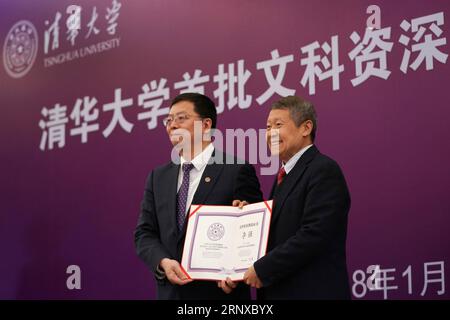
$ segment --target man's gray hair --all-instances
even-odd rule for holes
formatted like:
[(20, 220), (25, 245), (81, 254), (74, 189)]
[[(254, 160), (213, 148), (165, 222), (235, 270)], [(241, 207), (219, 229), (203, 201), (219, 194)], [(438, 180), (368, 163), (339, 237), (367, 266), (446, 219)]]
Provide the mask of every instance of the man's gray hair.
[(311, 132), (311, 138), (314, 142), (317, 128), (317, 117), (315, 109), (312, 103), (301, 98), (296, 96), (287, 96), (274, 103), (271, 107), (271, 110), (280, 109), (285, 109), (289, 110), (290, 115), (297, 127), (299, 127), (304, 121), (310, 120), (313, 124), (313, 128)]

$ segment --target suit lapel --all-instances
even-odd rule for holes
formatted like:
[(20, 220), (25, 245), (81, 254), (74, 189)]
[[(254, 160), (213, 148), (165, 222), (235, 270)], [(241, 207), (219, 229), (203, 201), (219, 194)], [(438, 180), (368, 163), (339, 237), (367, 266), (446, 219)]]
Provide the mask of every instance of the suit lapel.
[(318, 153), (318, 149), (313, 145), (302, 155), (292, 170), (285, 177), (280, 185), (276, 187), (276, 181), (272, 190), (272, 194), (274, 201), (274, 209), (272, 219), (273, 224), (279, 216), (282, 210), (284, 203), (286, 199), (293, 189), (297, 184), (298, 180), (301, 178), (309, 163), (314, 157)]
[(205, 169), (202, 176), (198, 187), (192, 201), (192, 204), (204, 204), (206, 201), (208, 195), (216, 184), (223, 167), (222, 165), (214, 164), (208, 164)]
[(167, 218), (171, 221), (169, 223), (171, 227), (173, 233), (178, 234), (178, 230), (176, 218), (176, 202), (177, 188), (179, 171), (180, 165), (176, 165), (172, 163), (168, 171), (168, 176), (166, 181), (162, 181), (162, 183), (165, 183), (166, 193), (170, 198), (168, 202), (168, 214)]
[(277, 178), (276, 176), (272, 186), (269, 199), (273, 199), (275, 192), (277, 188)]

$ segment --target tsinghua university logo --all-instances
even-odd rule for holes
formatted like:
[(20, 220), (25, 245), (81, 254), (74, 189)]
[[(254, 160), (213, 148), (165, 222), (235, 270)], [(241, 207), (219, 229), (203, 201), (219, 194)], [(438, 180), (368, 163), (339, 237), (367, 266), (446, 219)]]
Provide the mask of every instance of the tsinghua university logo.
[(9, 31), (5, 40), (3, 50), (3, 60), (5, 69), (10, 76), (14, 78), (19, 78), (27, 74), (32, 67), (36, 58), (38, 46), (38, 41), (37, 30), (30, 21), (23, 20), (16, 23)]
[[(111, 50), (120, 46), (120, 37), (118, 32), (120, 11), (123, 4), (117, 0), (112, 0), (102, 8), (95, 6), (83, 8), (76, 5), (69, 5), (64, 12), (61, 8), (50, 14), (44, 21), (35, 23), (41, 33), (42, 45), (43, 67), (47, 68)], [(29, 72), (36, 59), (38, 48), (38, 32), (32, 23), (26, 20), (21, 20), (12, 27), (5, 40), (3, 50), (3, 60), (5, 69), (12, 78), (21, 78)], [(99, 40), (103, 35), (107, 35), (107, 39)], [(106, 23), (103, 29), (99, 26)], [(82, 17), (82, 10), (85, 11)], [(87, 22), (82, 25), (82, 21)]]
[(208, 229), (207, 234), (208, 238), (212, 241), (217, 241), (221, 239), (224, 236), (225, 232), (225, 227), (220, 223), (212, 223)]

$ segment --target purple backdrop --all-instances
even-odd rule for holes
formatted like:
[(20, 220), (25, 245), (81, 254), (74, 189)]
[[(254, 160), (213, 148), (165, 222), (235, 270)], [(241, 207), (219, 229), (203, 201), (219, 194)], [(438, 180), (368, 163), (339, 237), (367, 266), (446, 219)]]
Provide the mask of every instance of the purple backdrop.
[[(169, 99), (180, 93), (175, 84), (198, 69), (210, 79), (203, 84), (205, 93), (212, 97), (219, 84), (213, 80), (220, 64), (234, 64), (236, 75), (240, 59), (251, 74), (243, 87), (252, 100), (247, 109), (241, 100), (231, 110), (227, 105), (219, 118), (218, 128), (264, 128), (269, 104), (280, 97), (277, 92), (260, 104), (257, 100), (269, 87), (264, 70), (257, 64), (271, 59), (271, 52), (277, 49), (280, 57), (292, 56), (282, 77), (282, 85), (315, 103), (319, 118), (317, 145), (322, 152), (336, 159), (344, 171), (352, 196), (347, 247), (349, 271), (355, 299), (449, 299), (448, 285), (443, 281), (450, 271), (450, 172), (449, 79), (448, 46), (450, 5), (447, 1), (378, 1), (381, 17), (381, 28), (390, 28), (383, 39), (387, 45), (371, 40), (363, 46), (375, 54), (365, 60), (351, 59), (348, 54), (357, 46), (349, 37), (355, 31), (363, 38), (366, 27), (368, 1), (121, 1), (121, 7), (108, 0), (75, 2), (82, 8), (79, 34), (71, 42), (66, 10), (72, 1), (2, 1), (0, 5), (0, 38), (3, 58), (0, 73), (1, 124), (0, 129), (1, 166), (0, 271), (0, 299), (146, 299), (155, 297), (152, 275), (135, 254), (133, 235), (147, 174), (152, 168), (169, 160), (170, 145), (161, 122), (163, 115), (157, 116), (157, 127), (149, 129), (146, 120), (139, 120), (137, 116), (146, 110), (139, 101), (144, 85), (165, 78)], [(336, 75), (340, 85), (333, 87), (332, 78), (315, 79), (315, 94), (300, 82), (307, 69), (300, 61), (308, 56), (301, 48), (318, 41), (317, 55), (327, 58), (332, 66), (332, 55), (323, 43), (332, 44), (332, 36), (339, 40), (335, 51), (344, 70)], [(69, 135), (72, 129), (82, 125), (70, 116), (77, 100), (86, 96), (97, 99), (88, 124), (97, 124), (99, 129), (88, 134), (86, 143), (82, 143), (80, 135)], [(5, 59), (14, 59), (10, 50), (22, 29), (29, 37), (23, 44), (25, 50), (37, 49), (36, 59), (17, 63), (31, 68), (22, 75), (10, 75)], [(104, 132), (110, 123), (113, 114), (102, 107), (113, 101), (115, 89), (121, 88), (122, 99), (133, 99), (129, 106), (122, 109), (124, 118), (134, 127), (128, 133), (118, 125), (106, 138)], [(385, 290), (367, 290), (367, 266), (380, 264)], [(66, 267), (77, 264), (81, 269), (81, 290), (68, 290)], [(63, 124), (52, 125), (42, 108), (53, 109), (57, 103), (67, 107)], [(377, 76), (373, 74), (359, 85), (352, 85), (360, 62), (363, 68), (384, 69)], [(431, 15), (435, 22), (422, 19), (422, 31), (414, 32), (412, 20)], [(426, 43), (423, 53), (429, 55), (415, 69), (410, 66), (420, 57), (420, 43)], [(58, 38), (50, 28), (57, 12), (61, 13)], [(406, 73), (400, 69), (405, 50), (412, 51)], [(11, 28), (22, 19), (30, 22), (38, 37), (23, 23), (16, 33)], [(261, 176), (266, 197), (273, 177)], [(62, 62), (62, 55), (77, 50), (80, 56)], [(412, 24), (410, 29), (400, 25), (404, 19)], [(52, 135), (61, 145), (48, 141)], [(92, 20), (94, 8), (99, 17)], [(319, 68), (328, 69), (323, 60)], [(402, 34), (410, 40), (400, 41)], [(439, 12), (445, 21), (439, 22)]]

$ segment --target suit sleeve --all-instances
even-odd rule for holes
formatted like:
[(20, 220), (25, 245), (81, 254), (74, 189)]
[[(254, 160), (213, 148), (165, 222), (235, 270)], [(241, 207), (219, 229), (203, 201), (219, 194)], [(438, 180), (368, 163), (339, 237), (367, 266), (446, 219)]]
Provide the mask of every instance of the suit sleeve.
[(347, 215), (350, 207), (350, 199), (346, 183), (339, 166), (333, 162), (318, 167), (311, 174), (310, 182), (308, 186), (301, 225), (295, 234), (285, 242), (275, 248), (262, 258), (255, 262), (254, 267), (257, 274), (264, 286), (268, 286), (296, 272), (302, 267), (310, 263), (332, 244), (335, 237), (342, 233), (342, 228), (346, 228)]
[(160, 232), (156, 215), (155, 208), (153, 186), (153, 171), (149, 176), (146, 183), (146, 188), (144, 194), (144, 198), (141, 204), (141, 211), (135, 231), (134, 235), (135, 237), (135, 245), (137, 254), (145, 263), (155, 275), (159, 274), (157, 269), (160, 262), (163, 258), (170, 258), (170, 255), (162, 244), (161, 244), (159, 236)]
[(263, 197), (262, 193), (260, 189), (260, 184), (255, 171), (253, 165), (246, 163), (240, 167), (234, 187), (233, 200), (237, 200), (246, 201), (249, 203), (254, 203), (258, 202), (263, 201)]

